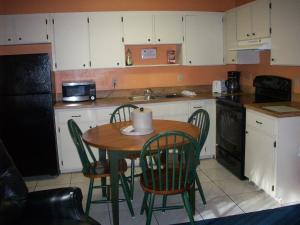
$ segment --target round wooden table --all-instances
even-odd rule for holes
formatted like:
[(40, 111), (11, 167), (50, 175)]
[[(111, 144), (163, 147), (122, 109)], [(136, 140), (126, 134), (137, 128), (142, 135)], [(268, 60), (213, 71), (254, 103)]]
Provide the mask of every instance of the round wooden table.
[[(145, 142), (150, 138), (162, 132), (169, 131), (180, 131), (185, 132), (195, 138), (198, 138), (200, 132), (199, 128), (189, 123), (177, 121), (167, 120), (153, 120), (153, 128), (154, 130), (151, 134), (145, 135), (134, 136), (130, 135), (125, 135), (121, 133), (120, 129), (129, 125), (131, 125), (131, 122), (120, 122), (111, 124), (107, 124), (95, 127), (88, 130), (83, 134), (83, 140), (92, 146), (102, 149), (107, 149), (110, 163), (112, 204), (113, 222), (114, 225), (119, 225), (118, 185), (119, 181), (118, 174), (118, 160), (122, 158), (126, 158), (126, 155), (139, 152), (141, 151)], [(190, 192), (192, 204), (194, 209), (194, 200), (195, 202), (194, 190)]]

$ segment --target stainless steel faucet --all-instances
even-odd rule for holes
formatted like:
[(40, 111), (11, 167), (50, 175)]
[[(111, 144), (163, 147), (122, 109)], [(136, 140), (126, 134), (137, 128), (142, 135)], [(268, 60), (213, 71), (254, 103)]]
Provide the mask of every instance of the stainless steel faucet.
[(150, 100), (153, 93), (153, 91), (149, 88), (145, 89), (144, 92), (145, 100)]

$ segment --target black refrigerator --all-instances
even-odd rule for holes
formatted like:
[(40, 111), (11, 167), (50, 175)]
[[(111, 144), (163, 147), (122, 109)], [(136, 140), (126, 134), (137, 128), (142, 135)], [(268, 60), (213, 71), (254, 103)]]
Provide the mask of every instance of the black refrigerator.
[(32, 176), (51, 175), (59, 175), (56, 143), (54, 109), (53, 107), (54, 101), (52, 90), (52, 73), (48, 54), (25, 54), (27, 55), (0, 56), (0, 137), (3, 141), (21, 174), (26, 177)]

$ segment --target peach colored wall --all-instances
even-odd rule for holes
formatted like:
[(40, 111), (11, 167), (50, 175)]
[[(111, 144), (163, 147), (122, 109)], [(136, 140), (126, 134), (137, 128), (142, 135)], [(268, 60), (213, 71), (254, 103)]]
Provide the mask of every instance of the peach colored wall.
[(156, 11), (166, 10), (175, 11), (173, 10), (184, 11), (225, 11), (235, 6), (235, 1), (233, 0), (170, 0), (100, 0), (0, 0), (0, 14), (29, 13), (61, 12), (84, 11), (121, 11), (138, 10), (145, 11), (158, 10)]
[[(158, 67), (141, 67), (143, 68), (134, 67), (119, 69), (105, 69), (85, 70), (81, 71), (77, 70), (73, 71), (68, 71), (56, 72), (55, 76), (57, 87), (57, 93), (61, 93), (61, 82), (65, 80), (75, 80), (94, 79), (98, 90), (107, 90), (112, 89), (112, 79), (117, 79), (117, 84), (116, 89), (146, 88), (149, 87), (165, 87), (180, 86), (203, 85), (210, 85), (213, 80), (226, 78), (226, 71), (235, 69), (235, 66), (230, 65), (226, 66), (213, 66), (195, 67), (173, 66), (168, 67), (164, 66)], [(179, 73), (183, 76), (183, 80), (178, 80)]]
[(295, 93), (300, 93), (300, 66), (271, 66), (270, 63), (270, 51), (262, 51), (260, 54), (260, 64), (256, 65), (239, 65), (237, 66), (237, 70), (241, 71), (241, 84), (247, 86), (252, 86), (253, 79), (254, 79), (256, 75), (276, 75), (292, 79), (292, 86), (293, 84), (292, 91)]

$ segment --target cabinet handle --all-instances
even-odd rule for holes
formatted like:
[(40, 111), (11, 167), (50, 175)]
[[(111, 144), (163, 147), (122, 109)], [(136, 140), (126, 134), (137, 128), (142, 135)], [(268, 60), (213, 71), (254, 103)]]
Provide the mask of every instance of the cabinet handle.
[(232, 59), (232, 62), (236, 61), (234, 60), (236, 59)]
[(193, 62), (189, 61), (190, 64)]
[(158, 42), (160, 42), (160, 39), (158, 39)]
[(252, 33), (253, 36), (255, 36), (255, 33)]
[(273, 62), (276, 60), (273, 58), (270, 60)]
[(201, 106), (195, 106), (192, 108), (199, 109), (204, 108)]
[(246, 129), (245, 134), (248, 134), (248, 131)]
[(9, 41), (11, 41), (11, 38), (6, 39)]
[(22, 38), (20, 37), (17, 39), (22, 40)]
[(83, 64), (83, 67), (87, 66), (85, 65), (87, 64)]
[(80, 115), (73, 115), (70, 117), (74, 118), (78, 118), (82, 116)]
[(151, 40), (149, 37), (148, 39), (147, 39), (149, 43)]
[(251, 36), (249, 35), (251, 34), (246, 34), (247, 37)]
[(117, 66), (119, 66), (119, 62), (117, 62)]
[(262, 125), (263, 123), (259, 121), (256, 120), (256, 123)]
[(90, 130), (92, 127), (93, 126), (89, 126)]

